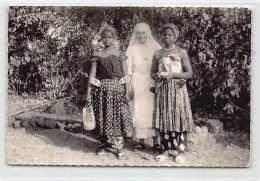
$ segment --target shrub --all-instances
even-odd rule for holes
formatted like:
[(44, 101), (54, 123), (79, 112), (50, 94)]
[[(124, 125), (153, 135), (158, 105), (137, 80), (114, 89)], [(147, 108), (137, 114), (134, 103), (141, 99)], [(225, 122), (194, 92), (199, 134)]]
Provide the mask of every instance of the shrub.
[(95, 39), (101, 24), (106, 22), (116, 28), (119, 38), (119, 47), (124, 50), (126, 49), (135, 24), (142, 21), (147, 22), (152, 29), (153, 35), (157, 41), (161, 42), (160, 34), (162, 25), (167, 22), (175, 23), (180, 30), (179, 45), (188, 51), (195, 76), (188, 83), (193, 109), (204, 111), (208, 113), (244, 113), (249, 116), (250, 108), (250, 91), (251, 37), (251, 10), (244, 8), (207, 8), (171, 7), (35, 7), (20, 7), (10, 7), (9, 12), (8, 35), (9, 42), (8, 57), (8, 77), (9, 92), (18, 94), (24, 92), (33, 93), (37, 92), (41, 95), (48, 98), (57, 98), (75, 94), (85, 95), (86, 89), (87, 76), (90, 68), (91, 42)]

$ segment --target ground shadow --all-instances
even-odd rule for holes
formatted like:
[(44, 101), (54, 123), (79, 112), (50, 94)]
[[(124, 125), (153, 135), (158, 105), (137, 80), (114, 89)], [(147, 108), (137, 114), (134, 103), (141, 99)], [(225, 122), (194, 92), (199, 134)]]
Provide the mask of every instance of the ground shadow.
[(241, 148), (246, 149), (250, 149), (250, 133), (246, 132), (238, 131), (235, 131), (231, 132), (225, 132), (221, 134), (222, 133), (215, 134), (214, 137), (216, 141), (216, 143), (219, 143), (225, 146), (230, 145), (235, 145)]
[(63, 130), (59, 129), (37, 129), (37, 130), (33, 128), (26, 128), (26, 132), (29, 134), (34, 136), (43, 138), (47, 145), (48, 144), (54, 145), (60, 147), (67, 147), (73, 150), (80, 151), (87, 153), (94, 152), (96, 151), (97, 144), (96, 140), (92, 136), (80, 134), (73, 134)]
[[(26, 133), (36, 137), (40, 137), (47, 144), (54, 145), (60, 147), (67, 147), (73, 150), (80, 151), (81, 151), (85, 153), (96, 153), (96, 150), (98, 146), (97, 140), (96, 139), (97, 135), (95, 132), (91, 131), (86, 132), (78, 133), (77, 134), (66, 131), (59, 129), (42, 129), (26, 128)], [(140, 156), (144, 159), (146, 159), (145, 155), (148, 154), (151, 156), (156, 156), (158, 153), (155, 152), (151, 146), (147, 145), (145, 149), (138, 151), (134, 151), (134, 147), (139, 143), (131, 138), (125, 138), (124, 143), (124, 149), (130, 151), (130, 152), (134, 152)]]

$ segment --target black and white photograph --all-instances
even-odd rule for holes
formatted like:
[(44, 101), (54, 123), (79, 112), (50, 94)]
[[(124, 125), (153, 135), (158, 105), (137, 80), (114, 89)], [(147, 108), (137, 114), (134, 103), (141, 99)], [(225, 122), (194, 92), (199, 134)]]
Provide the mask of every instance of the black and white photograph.
[(205, 167), (238, 168), (251, 166), (251, 119), (251, 44), (252, 10), (248, 7), (241, 7), (143, 6), (8, 6), (8, 61), (7, 89), (6, 160), (8, 165), (34, 165), (124, 167)]

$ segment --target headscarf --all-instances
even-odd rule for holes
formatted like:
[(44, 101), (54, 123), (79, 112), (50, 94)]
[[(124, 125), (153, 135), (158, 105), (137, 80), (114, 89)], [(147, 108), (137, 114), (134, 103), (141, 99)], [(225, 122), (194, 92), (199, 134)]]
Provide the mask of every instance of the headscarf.
[(139, 44), (138, 41), (136, 34), (139, 31), (146, 32), (146, 44), (154, 45), (160, 47), (160, 45), (156, 42), (152, 36), (151, 31), (151, 30), (148, 24), (144, 23), (139, 23), (135, 25), (133, 33), (131, 38), (129, 44), (128, 48), (133, 46), (135, 44)]
[(102, 36), (102, 33), (107, 30), (111, 31), (113, 34), (116, 41), (117, 39), (117, 34), (115, 28), (112, 27), (106, 24), (105, 26), (104, 24), (103, 28), (102, 26), (99, 32), (100, 36)]
[(164, 25), (162, 29), (163, 30), (166, 28), (171, 28), (173, 31), (177, 39), (178, 39), (179, 35), (179, 31), (177, 27), (177, 26), (172, 23), (168, 23)]
[(133, 50), (133, 46), (139, 44), (138, 39), (136, 35), (138, 31), (146, 32), (146, 42), (144, 45), (146, 48), (147, 49), (152, 51), (146, 51), (143, 53), (151, 54), (153, 55), (157, 50), (161, 49), (161, 47), (154, 39), (152, 35), (151, 30), (148, 24), (144, 23), (139, 23), (135, 25), (133, 33), (130, 40), (129, 45), (127, 49), (126, 53), (128, 57), (127, 61), (126, 61), (128, 68), (128, 72), (130, 76), (132, 73), (132, 66)]

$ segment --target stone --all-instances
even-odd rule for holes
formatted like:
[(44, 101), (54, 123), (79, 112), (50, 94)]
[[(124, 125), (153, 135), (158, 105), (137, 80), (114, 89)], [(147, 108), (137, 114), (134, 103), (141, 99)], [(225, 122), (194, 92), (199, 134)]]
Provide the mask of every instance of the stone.
[(66, 109), (65, 105), (64, 100), (59, 100), (59, 102), (58, 100), (52, 108), (52, 112), (54, 112), (60, 115), (65, 114), (66, 114)]
[(44, 128), (46, 127), (46, 120), (42, 119), (38, 118), (40, 119), (36, 119), (35, 122), (36, 126)]
[(13, 116), (8, 116), (8, 127), (12, 127), (16, 120)]
[(197, 134), (192, 133), (188, 134), (188, 142), (195, 144), (197, 144), (199, 142), (199, 138), (198, 134)]
[(58, 127), (57, 122), (58, 121), (54, 120), (49, 119), (51, 120), (46, 120), (46, 128), (53, 129), (57, 128)]
[(34, 128), (36, 128), (37, 127), (35, 123), (35, 120), (33, 118), (32, 120), (28, 120), (28, 124)]
[(195, 126), (195, 131), (194, 129), (195, 133), (197, 133), (198, 134), (202, 132), (202, 130), (199, 126)]
[(13, 123), (12, 127), (13, 125), (13, 128), (18, 129), (16, 128), (21, 128), (21, 121), (17, 120)]
[(223, 123), (217, 119), (209, 119), (205, 121), (205, 123), (209, 130), (209, 132), (214, 133), (219, 133), (223, 132)]
[(71, 132), (76, 133), (78, 133), (83, 132), (83, 128), (82, 124), (74, 124), (71, 129)]
[(57, 122), (58, 129), (59, 128), (64, 129), (66, 126), (64, 122)]
[(22, 122), (22, 127), (27, 128), (33, 127), (29, 124), (29, 122), (30, 121), (26, 120)]
[(206, 134), (208, 134), (208, 128), (205, 126), (204, 126), (201, 128), (203, 133)]
[(204, 140), (207, 136), (208, 138), (208, 128), (205, 126), (204, 125), (201, 129), (201, 132), (198, 134), (200, 138)]

